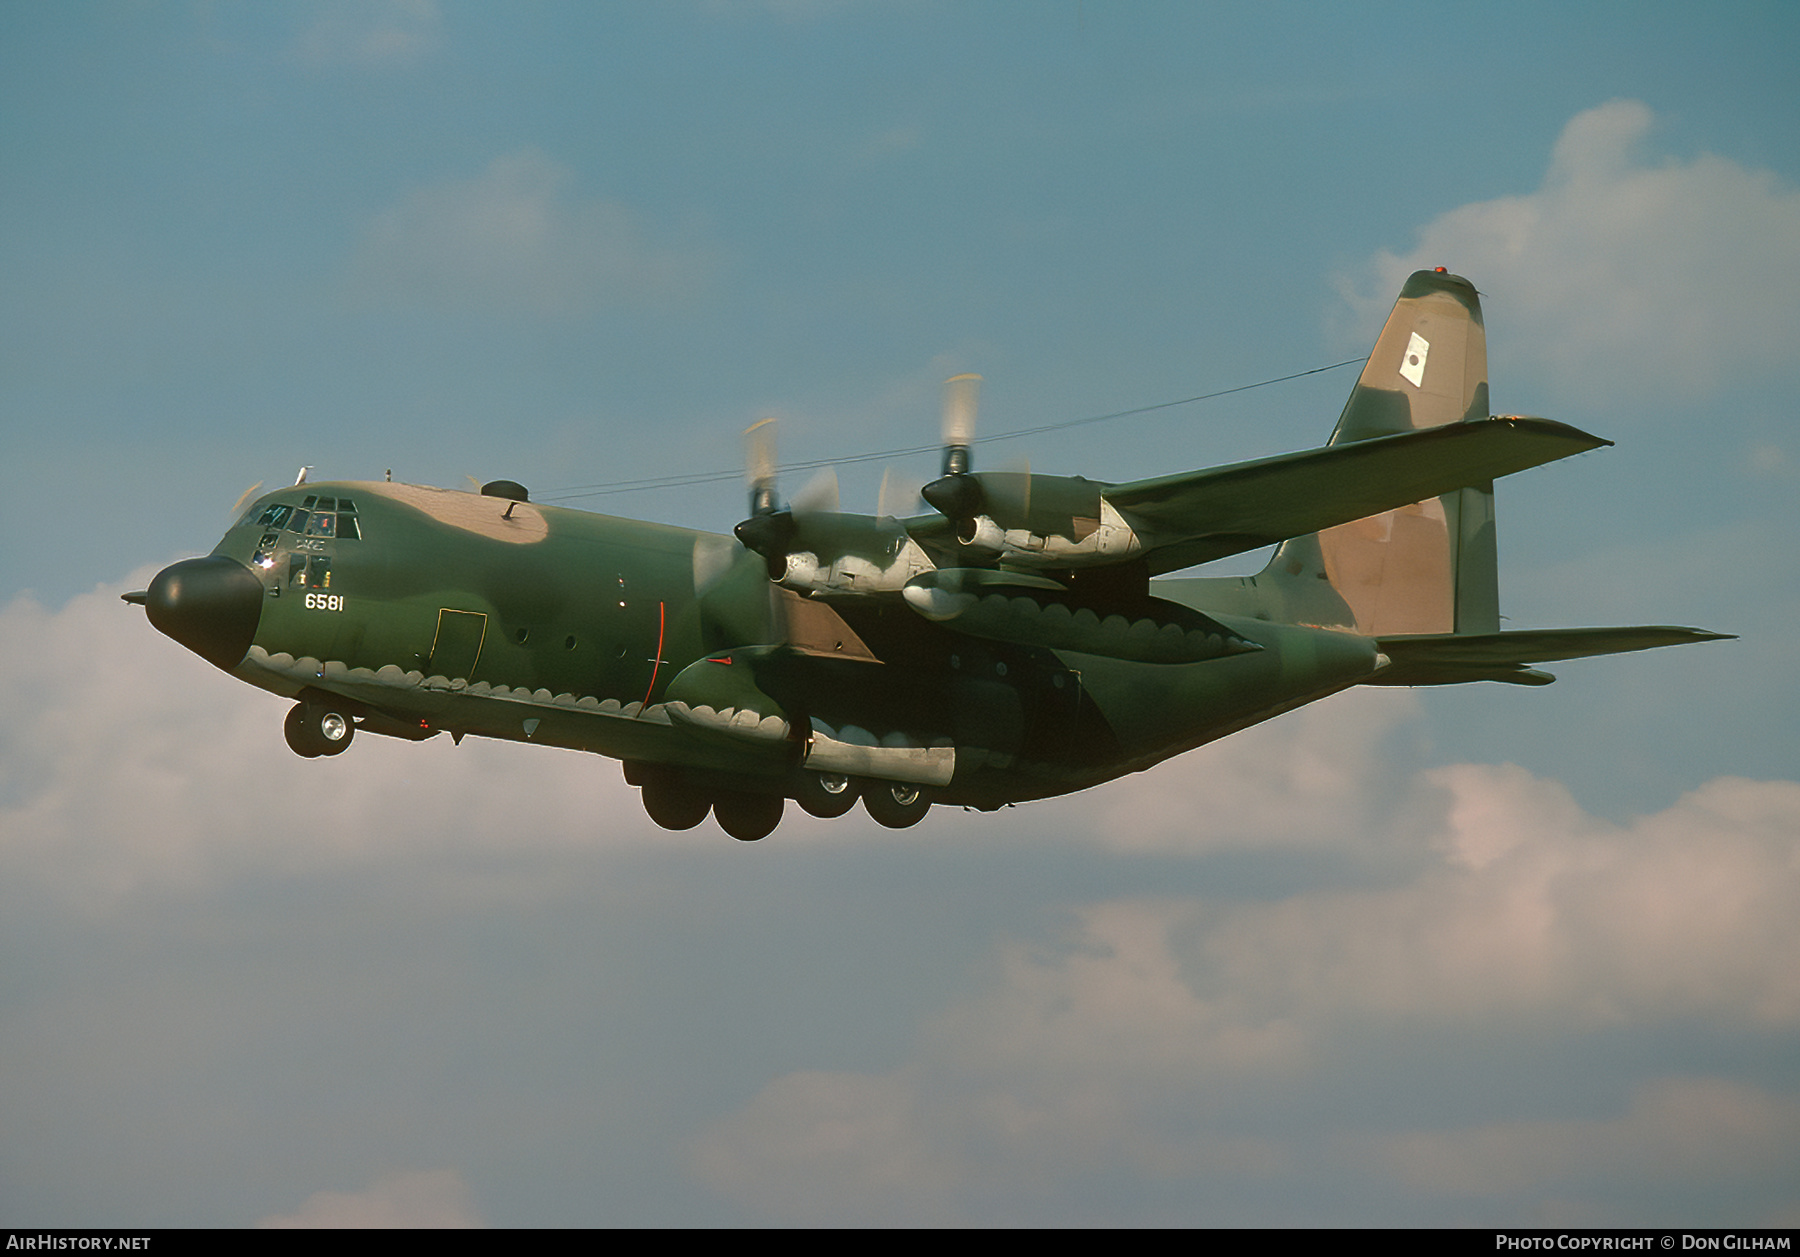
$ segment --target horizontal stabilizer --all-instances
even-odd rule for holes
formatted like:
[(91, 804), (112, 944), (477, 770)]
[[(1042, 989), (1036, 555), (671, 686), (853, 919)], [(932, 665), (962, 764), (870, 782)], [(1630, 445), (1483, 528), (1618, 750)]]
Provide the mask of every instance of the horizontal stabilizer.
[(1152, 576), (1318, 532), (1612, 443), (1565, 424), (1540, 418), (1490, 416), (1185, 474), (1108, 487), (1103, 496), (1129, 519), (1145, 541), (1145, 554)]
[(1523, 684), (1546, 684), (1555, 678), (1528, 666), (1532, 664), (1734, 638), (1730, 635), (1690, 628), (1666, 626), (1639, 626), (1635, 627), (1529, 630), (1484, 634), (1440, 634), (1379, 637), (1378, 648), (1392, 662), (1366, 683), (1413, 686), (1492, 680)]

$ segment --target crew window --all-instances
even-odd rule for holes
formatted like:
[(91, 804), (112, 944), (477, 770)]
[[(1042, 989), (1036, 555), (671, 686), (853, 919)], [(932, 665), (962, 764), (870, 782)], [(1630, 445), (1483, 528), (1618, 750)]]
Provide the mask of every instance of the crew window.
[[(278, 530), (285, 527), (288, 532), (323, 539), (360, 540), (361, 536), (353, 500), (346, 498), (321, 498), (313, 494), (304, 499), (306, 506), (298, 508), (285, 504), (274, 504), (262, 509), (254, 522), (266, 530)], [(259, 548), (268, 548), (271, 543), (265, 540)], [(242, 522), (251, 523), (251, 515), (247, 514)]]

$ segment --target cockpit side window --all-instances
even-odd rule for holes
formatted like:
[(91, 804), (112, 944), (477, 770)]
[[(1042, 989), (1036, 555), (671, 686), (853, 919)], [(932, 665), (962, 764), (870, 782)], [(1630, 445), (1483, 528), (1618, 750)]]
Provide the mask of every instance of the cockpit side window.
[(277, 529), (283, 525), (292, 509), (290, 505), (274, 504), (265, 509), (257, 521), (258, 525), (266, 529)]

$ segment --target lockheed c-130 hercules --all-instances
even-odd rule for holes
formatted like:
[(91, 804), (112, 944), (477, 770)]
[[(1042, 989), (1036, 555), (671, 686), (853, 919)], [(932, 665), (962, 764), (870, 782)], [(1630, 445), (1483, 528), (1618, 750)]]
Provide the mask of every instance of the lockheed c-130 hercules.
[[(617, 758), (658, 826), (689, 829), (711, 814), (731, 837), (754, 841), (776, 829), (788, 798), (816, 817), (842, 816), (859, 800), (879, 824), (905, 828), (939, 802), (984, 810), (1084, 790), (1359, 684), (1549, 683), (1537, 663), (1721, 638), (1696, 628), (1650, 627), (1500, 631), (1493, 480), (1610, 443), (1557, 421), (1489, 413), (1484, 324), (1475, 288), (1440, 268), (1409, 278), (1325, 447), (1207, 470), (1120, 483), (971, 468), (975, 376), (947, 382), (943, 474), (921, 491), (932, 512), (905, 519), (785, 506), (777, 494), (768, 428), (751, 429), (751, 513), (730, 537), (533, 503), (519, 484), (496, 480), (475, 493), (382, 482), (300, 483), (254, 500), (209, 556), (175, 563), (134, 594), (156, 628), (235, 677), (293, 700), (286, 740), (303, 757), (339, 754), (359, 731), (410, 739), (472, 734), (595, 752)], [(1164, 574), (1275, 544), (1279, 548), (1256, 576), (1171, 578)]]

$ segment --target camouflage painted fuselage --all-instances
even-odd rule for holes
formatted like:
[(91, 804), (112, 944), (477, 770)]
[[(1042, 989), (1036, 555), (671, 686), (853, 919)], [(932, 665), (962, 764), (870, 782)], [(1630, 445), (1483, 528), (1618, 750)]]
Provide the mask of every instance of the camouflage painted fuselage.
[[(999, 593), (1014, 614), (1065, 620), (1118, 647), (1105, 655), (971, 636), (919, 617), (900, 600), (846, 599), (792, 611), (799, 598), (770, 588), (760, 561), (723, 536), (505, 499), (394, 483), (305, 484), (260, 498), (212, 553), (247, 564), (265, 591), (251, 646), (233, 674), (280, 695), (346, 700), (369, 729), (411, 737), (442, 731), (540, 743), (718, 774), (738, 788), (781, 790), (814, 738), (940, 751), (937, 800), (983, 807), (1069, 792), (1136, 770), (1366, 678), (1379, 663), (1374, 642), (1352, 633), (1220, 616), (1211, 652), (1203, 639), (1177, 663), (1118, 658), (1136, 639), (1203, 634), (1210, 623), (1155, 597), (1124, 609), (1045, 608)], [(286, 504), (289, 524), (307, 502), (350, 503), (355, 536), (318, 536), (257, 522)], [(765, 736), (754, 737), (741, 713), (752, 713)]]
[[(657, 824), (687, 829), (711, 814), (732, 836), (752, 841), (774, 830), (787, 797), (819, 817), (837, 816), (858, 800), (884, 826), (913, 825), (936, 801), (984, 808), (1067, 793), (1134, 771), (1355, 684), (1431, 685), (1485, 680), (1538, 686), (1554, 679), (1532, 663), (1714, 639), (1718, 634), (1668, 627), (1499, 631), (1493, 481), (1607, 442), (1552, 420), (1488, 415), (1486, 339), (1478, 296), (1468, 281), (1438, 270), (1409, 278), (1324, 448), (1117, 485), (1073, 477), (973, 472), (962, 444), (926, 493), (939, 514), (904, 520), (782, 508), (769, 471), (753, 479), (752, 512), (734, 538), (529, 503), (522, 487), (501, 480), (473, 494), (382, 482), (301, 483), (257, 500), (209, 557), (176, 563), (135, 594), (156, 627), (235, 676), (297, 701), (285, 727), (290, 747), (305, 757), (341, 753), (357, 730), (405, 738), (469, 734), (585, 750), (620, 759)], [(1272, 544), (1275, 554), (1256, 576), (1183, 580), (1168, 573)]]

